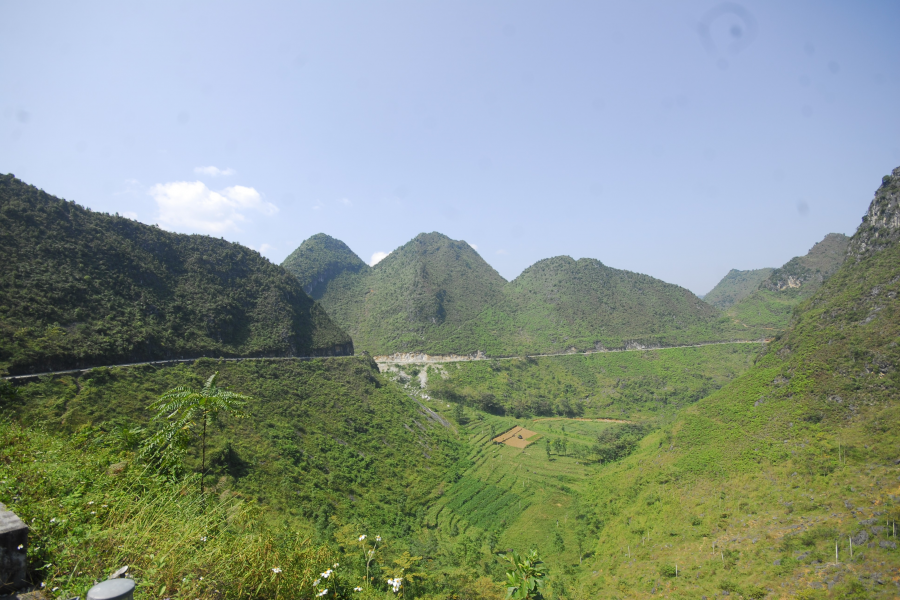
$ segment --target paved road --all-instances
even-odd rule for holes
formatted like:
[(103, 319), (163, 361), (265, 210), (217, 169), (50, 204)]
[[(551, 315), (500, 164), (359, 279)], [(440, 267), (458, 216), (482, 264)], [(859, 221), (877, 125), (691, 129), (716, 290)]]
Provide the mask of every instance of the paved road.
[[(193, 362), (201, 358), (207, 358), (211, 360), (239, 361), (252, 360), (310, 360), (318, 358), (350, 358), (346, 356), (304, 356), (302, 357), (240, 357), (228, 358), (202, 357), (186, 359), (174, 359), (106, 365), (84, 368), (7, 376), (2, 378), (10, 381), (35, 378), (46, 376), (89, 372), (95, 368), (101, 368), (126, 367), (148, 365), (164, 365)], [(700, 347), (712, 345), (743, 344), (758, 344), (761, 340), (740, 340), (735, 341), (711, 342), (689, 345), (654, 348), (640, 348), (592, 351), (580, 353), (561, 353), (528, 355), (529, 358), (595, 354), (602, 353), (657, 350), (663, 350)], [(517, 356), (496, 358), (488, 357), (481, 358), (456, 356), (452, 358), (419, 354), (425, 358), (410, 360), (391, 360), (384, 357), (376, 357), (376, 362), (383, 364), (439, 363), (448, 362), (459, 362), (479, 360), (512, 360), (522, 358)]]
[[(678, 349), (683, 348), (692, 348), (716, 345), (745, 344), (759, 344), (770, 340), (737, 340), (731, 341), (708, 342), (688, 345), (659, 347), (645, 347), (618, 349), (611, 349), (580, 352), (567, 352), (527, 355), (528, 358), (598, 354), (622, 352)], [(375, 356), (376, 363), (383, 364), (445, 363), (450, 362), (464, 362), (480, 360), (518, 360), (522, 356), (490, 357), (459, 356), (455, 355), (448, 357), (437, 355), (431, 356), (423, 353), (410, 353), (416, 358), (402, 359), (394, 359), (389, 356)]]
[(167, 365), (181, 363), (189, 363), (204, 358), (217, 361), (219, 360), (230, 361), (263, 360), (269, 360), (273, 361), (284, 360), (310, 360), (318, 358), (348, 358), (348, 356), (305, 356), (301, 357), (237, 357), (229, 358), (207, 357), (201, 357), (186, 359), (175, 359), (141, 362), (127, 363), (108, 365), (100, 365), (92, 367), (66, 370), (8, 376), (2, 378), (9, 381), (22, 379), (35, 378), (43, 376), (79, 373), (84, 373), (96, 368), (104, 368), (124, 367), (148, 365)]

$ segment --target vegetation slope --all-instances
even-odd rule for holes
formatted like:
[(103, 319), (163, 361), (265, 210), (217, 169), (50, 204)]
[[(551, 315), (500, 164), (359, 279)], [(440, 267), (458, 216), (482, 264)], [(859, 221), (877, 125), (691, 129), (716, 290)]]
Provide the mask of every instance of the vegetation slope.
[(760, 284), (767, 279), (774, 269), (770, 267), (752, 270), (742, 270), (732, 269), (712, 290), (702, 297), (704, 301), (720, 309), (725, 310), (752, 293), (757, 290)]
[[(41, 423), (52, 430), (115, 440), (124, 437), (133, 439), (132, 448), (159, 426), (146, 407), (162, 393), (181, 384), (198, 388), (215, 370), (228, 387), (256, 398), (247, 408), (248, 419), (227, 419), (212, 431), (207, 450), (211, 467), (209, 481), (217, 495), (235, 495), (256, 500), (282, 519), (293, 520), (294, 527), (328, 540), (334, 528), (351, 523), (374, 527), (387, 534), (406, 535), (421, 517), (422, 504), (453, 464), (458, 451), (451, 430), (389, 382), (385, 382), (370, 358), (341, 358), (227, 361), (207, 359), (169, 367), (149, 365), (111, 369), (97, 368), (82, 375), (48, 377), (22, 384), (4, 408), (21, 423)], [(186, 462), (189, 470), (199, 470), (200, 444), (193, 444)]]
[(484, 352), (501, 356), (645, 345), (658, 346), (728, 339), (744, 333), (689, 291), (648, 276), (610, 268), (596, 260), (556, 257), (538, 262), (508, 283), (465, 242), (455, 241), (437, 233), (421, 234), (370, 269), (345, 244), (321, 233), (308, 239), (283, 263), (325, 308), (335, 321), (352, 335), (356, 349), (379, 355), (418, 352), (439, 354)]
[(138, 361), (203, 356), (279, 356), (353, 353), (351, 340), (304, 291), (295, 277), (246, 247), (205, 236), (173, 234), (117, 215), (100, 214), (52, 196), (7, 174), (0, 176), (0, 251), (5, 259), (0, 264), (0, 370), (22, 373)]
[(885, 179), (860, 227), (850, 242), (848, 260), (813, 296), (798, 306), (789, 329), (775, 340), (747, 373), (683, 412), (672, 425), (643, 439), (636, 454), (606, 469), (595, 481), (589, 502), (595, 509), (585, 518), (599, 528), (591, 575), (583, 579), (583, 588), (603, 597), (639, 598), (662, 592), (675, 599), (730, 592), (746, 597), (859, 598), (895, 597), (900, 565), (894, 522), (900, 519), (900, 490), (897, 486), (900, 371), (900, 303), (900, 167)]
[[(793, 258), (780, 268), (774, 269), (755, 291), (735, 303), (726, 310), (726, 315), (734, 320), (740, 325), (758, 332), (760, 336), (770, 337), (773, 331), (782, 330), (788, 325), (792, 312), (797, 305), (814, 294), (826, 279), (838, 270), (845, 259), (850, 238), (842, 234), (831, 233), (815, 245), (806, 255)], [(767, 330), (770, 334), (764, 335)]]

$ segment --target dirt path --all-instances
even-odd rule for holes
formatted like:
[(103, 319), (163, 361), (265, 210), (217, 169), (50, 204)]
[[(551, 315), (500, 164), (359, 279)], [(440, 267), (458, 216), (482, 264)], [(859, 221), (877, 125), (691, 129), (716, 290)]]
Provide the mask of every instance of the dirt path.
[(596, 418), (592, 419), (588, 418), (578, 418), (556, 417), (549, 417), (543, 418), (532, 419), (533, 422), (566, 420), (564, 421), (576, 421), (599, 422), (621, 423), (626, 424), (634, 423), (633, 421), (607, 418)]

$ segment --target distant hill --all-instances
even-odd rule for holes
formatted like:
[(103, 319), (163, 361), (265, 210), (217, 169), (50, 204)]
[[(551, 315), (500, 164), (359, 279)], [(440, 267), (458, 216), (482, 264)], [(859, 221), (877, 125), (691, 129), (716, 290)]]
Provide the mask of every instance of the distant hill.
[(554, 352), (625, 346), (629, 344), (666, 345), (714, 340), (732, 336), (722, 332), (719, 313), (686, 289), (640, 274), (611, 268), (594, 259), (575, 260), (565, 256), (540, 261), (508, 283), (468, 244), (437, 233), (421, 234), (370, 269), (345, 244), (321, 233), (307, 240), (283, 263), (325, 308), (335, 321), (353, 337), (355, 348), (379, 355), (410, 352), (439, 354), (485, 352), (495, 355)]
[(352, 339), (331, 321), (325, 311), (305, 293), (295, 277), (246, 247), (206, 236), (173, 234), (117, 215), (101, 214), (52, 196), (9, 175), (0, 175), (0, 300), (0, 369), (16, 373), (182, 357), (353, 354)]
[(282, 264), (285, 268), (298, 276), (305, 286), (312, 286), (311, 291), (337, 323), (350, 333), (357, 351), (365, 350), (374, 354), (413, 351), (424, 351), (436, 353), (466, 351), (466, 343), (455, 338), (458, 329), (500, 298), (505, 280), (465, 242), (453, 240), (439, 233), (422, 233), (372, 267), (365, 266), (342, 242), (321, 234), (309, 239)]
[(560, 352), (572, 349), (580, 351), (623, 347), (630, 344), (653, 345), (671, 345), (713, 339), (717, 336), (712, 330), (719, 316), (718, 312), (686, 289), (645, 275), (612, 268), (595, 259), (573, 259), (567, 255), (538, 261), (503, 288), (503, 300), (481, 315), (477, 323), (482, 333), (479, 337), (482, 347), (497, 353), (523, 353)]
[(757, 290), (737, 302), (727, 309), (726, 314), (744, 326), (749, 327), (772, 329), (785, 329), (795, 306), (816, 292), (825, 280), (838, 270), (846, 258), (850, 238), (842, 234), (830, 233), (821, 241), (814, 245), (806, 255), (793, 258), (781, 267), (773, 270), (760, 284)]
[(752, 270), (741, 270), (733, 269), (709, 292), (702, 297), (704, 301), (722, 310), (726, 309), (755, 291), (764, 280), (768, 278), (774, 268), (763, 268)]

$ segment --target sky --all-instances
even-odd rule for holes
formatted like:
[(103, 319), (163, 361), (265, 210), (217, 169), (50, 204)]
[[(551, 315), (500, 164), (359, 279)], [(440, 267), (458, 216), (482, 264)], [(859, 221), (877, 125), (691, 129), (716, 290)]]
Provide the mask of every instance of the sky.
[(468, 242), (507, 280), (535, 262), (555, 255), (595, 258), (612, 267), (645, 273), (703, 295), (730, 270), (779, 266), (832, 232), (853, 233), (883, 177), (900, 164), (900, 2), (715, 2), (485, 1), (177, 2), (0, 2), (0, 169), (61, 198), (179, 232), (207, 234), (246, 244), (278, 264), (306, 238), (321, 231), (346, 242), (366, 263), (378, 260), (422, 232), (437, 231)]

